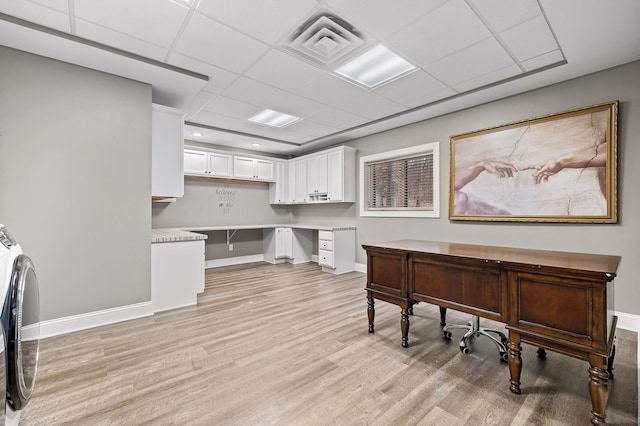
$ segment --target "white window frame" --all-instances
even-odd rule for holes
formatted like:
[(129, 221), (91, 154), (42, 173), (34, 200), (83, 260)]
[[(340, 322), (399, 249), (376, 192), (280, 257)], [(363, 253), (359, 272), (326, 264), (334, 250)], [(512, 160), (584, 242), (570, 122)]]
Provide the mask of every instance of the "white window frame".
[[(359, 190), (360, 216), (367, 217), (403, 217), (436, 218), (440, 218), (439, 163), (439, 141), (426, 144), (360, 157), (359, 164)], [(365, 180), (365, 171), (367, 163), (405, 158), (411, 156), (415, 156), (432, 153), (433, 157), (433, 210), (413, 210), (409, 208), (398, 210), (375, 210), (371, 211), (366, 209), (366, 204), (365, 197), (368, 191)]]

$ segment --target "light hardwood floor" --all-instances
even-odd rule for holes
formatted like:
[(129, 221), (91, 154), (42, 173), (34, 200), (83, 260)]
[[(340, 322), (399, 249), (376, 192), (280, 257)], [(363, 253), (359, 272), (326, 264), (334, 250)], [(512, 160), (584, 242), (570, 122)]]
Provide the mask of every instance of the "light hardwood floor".
[[(591, 405), (587, 385), (587, 363), (550, 352), (546, 360), (538, 360), (535, 347), (523, 347), (522, 396), (510, 393), (507, 363), (501, 362), (493, 345), (483, 340), (477, 341), (471, 354), (461, 354), (457, 347), (458, 331), (450, 343), (442, 339), (437, 308), (423, 303), (415, 306), (411, 324), (409, 349), (400, 347), (399, 308), (380, 301), (376, 305), (376, 334), (367, 333), (365, 275), (357, 272), (336, 276), (325, 273), (314, 263), (300, 265), (259, 263), (207, 270), (206, 287), (197, 306), (170, 311), (144, 318), (43, 340), (35, 395), (22, 414), (22, 425), (385, 425), (588, 425)], [(637, 334), (620, 329), (607, 413), (608, 423), (632, 425), (637, 423)], [(448, 323), (467, 322), (470, 316), (449, 310)]]

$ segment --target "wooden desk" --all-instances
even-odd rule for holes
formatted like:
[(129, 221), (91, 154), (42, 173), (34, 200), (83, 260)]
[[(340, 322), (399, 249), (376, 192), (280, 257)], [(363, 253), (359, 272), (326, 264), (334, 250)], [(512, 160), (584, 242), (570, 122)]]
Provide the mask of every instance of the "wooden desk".
[(613, 281), (621, 257), (599, 255), (495, 247), (476, 245), (410, 240), (402, 240), (363, 246), (367, 253), (367, 288), (369, 331), (374, 333), (375, 299), (397, 304), (401, 309), (402, 346), (408, 346), (409, 317), (413, 305), (418, 302), (427, 302), (440, 306), (442, 324), (447, 307), (505, 323), (509, 333), (508, 354), (511, 392), (519, 394), (522, 363), (521, 352), (523, 342), (584, 360), (589, 362), (589, 388), (592, 404), (592, 424), (604, 424), (609, 374), (612, 370), (617, 316), (613, 315)]

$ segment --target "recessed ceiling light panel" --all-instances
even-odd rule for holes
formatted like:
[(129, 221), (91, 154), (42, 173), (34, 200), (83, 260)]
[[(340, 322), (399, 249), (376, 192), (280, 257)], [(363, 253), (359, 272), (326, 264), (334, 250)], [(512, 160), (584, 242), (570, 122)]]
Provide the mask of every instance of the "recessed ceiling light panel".
[(360, 55), (337, 69), (334, 72), (340, 76), (364, 86), (368, 88), (373, 88), (400, 77), (409, 73), (418, 68), (382, 45), (378, 45), (373, 48)]
[(248, 120), (255, 123), (266, 125), (273, 127), (281, 128), (289, 125), (300, 120), (300, 118), (298, 117), (268, 109), (266, 109), (249, 118)]

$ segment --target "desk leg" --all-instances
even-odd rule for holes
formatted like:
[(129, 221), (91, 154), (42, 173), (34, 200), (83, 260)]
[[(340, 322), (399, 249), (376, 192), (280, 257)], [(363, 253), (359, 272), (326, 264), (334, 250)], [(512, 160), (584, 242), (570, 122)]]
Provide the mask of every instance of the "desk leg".
[(369, 333), (374, 333), (374, 329), (375, 307), (375, 303), (374, 299), (370, 294), (367, 299), (368, 308), (367, 309), (369, 328)]
[(609, 375), (607, 371), (608, 365), (608, 358), (601, 355), (591, 353), (589, 356), (590, 369), (589, 367), (589, 391), (592, 403), (591, 422), (594, 425), (606, 424), (605, 417), (605, 409), (608, 398), (608, 379)]
[(519, 333), (516, 333), (510, 330), (509, 332), (508, 353), (508, 364), (511, 378), (510, 381), (510, 390), (512, 393), (519, 394), (521, 393), (520, 384), (520, 380), (522, 365), (520, 337)]
[(402, 308), (401, 306), (401, 320), (402, 342), (402, 347), (408, 347), (408, 335), (410, 323), (409, 322), (408, 308), (403, 306)]

